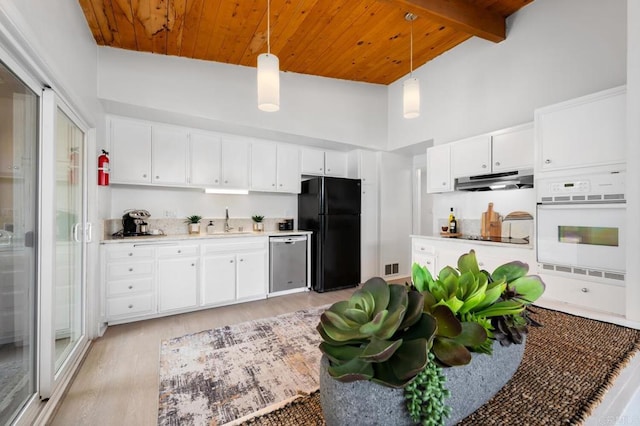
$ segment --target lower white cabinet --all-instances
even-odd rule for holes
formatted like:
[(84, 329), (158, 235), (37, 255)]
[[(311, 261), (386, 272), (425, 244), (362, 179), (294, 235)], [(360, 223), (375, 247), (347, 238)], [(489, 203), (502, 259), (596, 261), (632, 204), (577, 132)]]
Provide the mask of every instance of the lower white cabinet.
[(158, 312), (165, 312), (178, 309), (194, 307), (198, 305), (198, 265), (199, 261), (198, 254), (199, 248), (196, 244), (189, 246), (161, 247), (157, 248), (158, 301)]
[(268, 290), (268, 237), (255, 237), (204, 238), (196, 242), (190, 241), (106, 244), (102, 246), (103, 296), (103, 317), (107, 323), (123, 323), (175, 313), (257, 299), (266, 297)]
[(268, 241), (266, 237), (242, 238), (211, 240), (204, 247), (201, 306), (218, 305), (232, 302), (266, 297), (268, 289)]

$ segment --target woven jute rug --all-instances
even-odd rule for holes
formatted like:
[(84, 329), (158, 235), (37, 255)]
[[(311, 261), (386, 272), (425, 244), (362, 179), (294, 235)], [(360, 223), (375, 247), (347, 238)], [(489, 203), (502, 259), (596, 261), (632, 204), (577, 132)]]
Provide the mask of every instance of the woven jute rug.
[[(621, 371), (640, 347), (640, 331), (541, 308), (533, 308), (538, 313), (533, 317), (545, 325), (539, 329), (531, 326), (522, 363), (512, 379), (487, 403), (459, 424), (467, 426), (488, 425), (582, 425), (602, 399), (607, 390)], [(273, 412), (251, 419), (247, 424), (281, 426), (324, 425), (318, 391), (308, 397), (297, 400)]]

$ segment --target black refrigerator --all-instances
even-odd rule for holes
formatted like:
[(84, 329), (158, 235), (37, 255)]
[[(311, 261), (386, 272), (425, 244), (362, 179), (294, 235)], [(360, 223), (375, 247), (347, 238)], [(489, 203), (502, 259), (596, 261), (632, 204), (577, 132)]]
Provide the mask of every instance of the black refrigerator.
[(360, 251), (361, 233), (360, 221), (361, 205), (361, 183), (359, 179), (353, 179), (329, 177), (316, 177), (302, 182), (301, 192), (298, 197), (298, 229), (313, 231), (311, 239), (311, 278), (313, 290), (323, 292), (357, 286), (360, 282), (361, 255)]

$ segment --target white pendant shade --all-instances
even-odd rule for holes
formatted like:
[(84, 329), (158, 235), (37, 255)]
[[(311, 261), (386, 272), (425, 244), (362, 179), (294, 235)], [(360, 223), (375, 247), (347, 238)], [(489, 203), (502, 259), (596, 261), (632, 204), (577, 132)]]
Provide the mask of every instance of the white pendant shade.
[(269, 53), (263, 53), (258, 56), (257, 65), (257, 78), (258, 100), (258, 108), (263, 111), (272, 112), (279, 110), (279, 60), (277, 56)]
[(410, 77), (403, 82), (403, 110), (404, 118), (410, 119), (418, 117), (420, 114), (420, 95), (419, 80), (414, 77)]

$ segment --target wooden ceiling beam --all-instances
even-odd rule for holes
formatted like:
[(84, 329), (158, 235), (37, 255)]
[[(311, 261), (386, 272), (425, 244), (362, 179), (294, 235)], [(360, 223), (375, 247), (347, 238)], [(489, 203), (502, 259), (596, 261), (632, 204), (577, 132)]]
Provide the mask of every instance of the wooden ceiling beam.
[(485, 9), (477, 7), (465, 0), (392, 0), (396, 3), (411, 8), (411, 11), (417, 15), (427, 15), (442, 22), (443, 24), (493, 42), (500, 42), (506, 39), (506, 22), (505, 17), (491, 12)]

